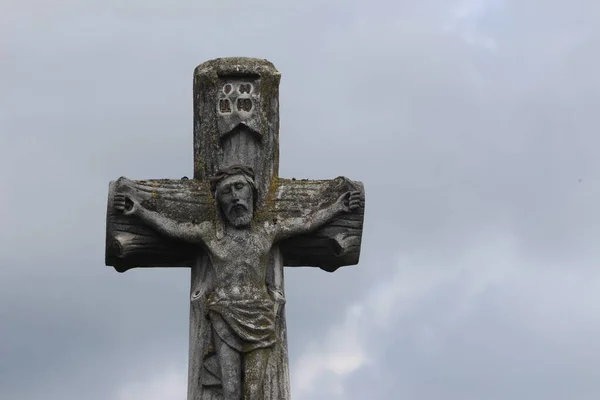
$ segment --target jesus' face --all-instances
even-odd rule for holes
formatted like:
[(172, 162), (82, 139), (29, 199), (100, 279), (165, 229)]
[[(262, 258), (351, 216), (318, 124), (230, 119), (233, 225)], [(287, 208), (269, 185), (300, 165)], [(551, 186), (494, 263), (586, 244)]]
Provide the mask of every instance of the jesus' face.
[(241, 174), (226, 177), (216, 185), (216, 198), (226, 220), (232, 225), (237, 228), (247, 226), (251, 223), (253, 215), (253, 191), (251, 186)]

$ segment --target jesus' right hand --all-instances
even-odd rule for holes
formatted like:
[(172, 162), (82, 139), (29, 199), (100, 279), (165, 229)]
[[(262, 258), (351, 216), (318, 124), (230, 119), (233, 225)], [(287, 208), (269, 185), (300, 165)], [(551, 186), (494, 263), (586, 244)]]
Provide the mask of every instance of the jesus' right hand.
[(136, 210), (138, 205), (136, 201), (132, 200), (130, 197), (123, 194), (115, 194), (114, 199), (114, 208), (118, 211), (122, 212), (125, 215), (129, 215), (134, 214)]

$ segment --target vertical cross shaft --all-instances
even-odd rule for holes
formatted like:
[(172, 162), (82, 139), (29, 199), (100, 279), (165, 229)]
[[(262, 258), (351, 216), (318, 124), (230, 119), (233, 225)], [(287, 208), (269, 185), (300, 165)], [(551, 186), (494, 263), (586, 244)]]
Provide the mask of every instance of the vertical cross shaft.
[[(258, 196), (257, 207), (263, 206), (273, 179), (278, 176), (279, 146), (279, 112), (278, 91), (280, 74), (271, 63), (265, 60), (239, 57), (215, 59), (199, 65), (194, 72), (194, 178), (201, 181), (209, 178), (219, 170), (234, 165), (243, 165), (254, 170)], [(206, 257), (199, 260), (192, 268), (190, 323), (190, 358), (188, 400), (205, 399), (212, 390), (206, 383), (211, 377), (206, 368), (196, 366), (200, 359), (205, 358), (205, 365), (210, 366), (211, 360), (206, 348), (209, 340), (202, 302), (194, 301), (210, 288), (210, 260)], [(267, 383), (265, 387), (270, 399), (289, 399), (289, 377), (287, 361), (287, 343), (284, 306), (280, 308), (276, 327), (278, 338), (266, 376)], [(268, 261), (267, 285), (274, 291), (283, 294), (283, 261), (279, 246), (274, 245)], [(198, 354), (201, 348), (204, 354)]]
[(256, 174), (257, 190), (265, 198), (272, 178), (278, 176), (279, 158), (279, 90), (280, 74), (268, 60), (238, 57), (212, 60), (199, 65), (194, 72), (194, 178), (204, 180), (211, 176), (219, 169), (234, 164), (240, 164), (252, 167)]

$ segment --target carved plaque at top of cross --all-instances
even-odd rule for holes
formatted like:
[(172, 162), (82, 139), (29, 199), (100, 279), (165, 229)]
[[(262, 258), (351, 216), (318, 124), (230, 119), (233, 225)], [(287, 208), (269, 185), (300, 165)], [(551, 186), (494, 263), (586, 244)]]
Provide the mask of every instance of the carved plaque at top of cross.
[(194, 74), (194, 179), (129, 180), (123, 177), (110, 183), (107, 214), (106, 263), (120, 272), (137, 267), (189, 267), (191, 271), (188, 400), (290, 399), (285, 315), (283, 266), (314, 266), (332, 272), (341, 266), (358, 264), (364, 213), (364, 192), (362, 184), (342, 177), (331, 180), (292, 180), (278, 177), (279, 147), (279, 114), (278, 93), (280, 74), (269, 61), (250, 58), (222, 58), (206, 62), (197, 67)]

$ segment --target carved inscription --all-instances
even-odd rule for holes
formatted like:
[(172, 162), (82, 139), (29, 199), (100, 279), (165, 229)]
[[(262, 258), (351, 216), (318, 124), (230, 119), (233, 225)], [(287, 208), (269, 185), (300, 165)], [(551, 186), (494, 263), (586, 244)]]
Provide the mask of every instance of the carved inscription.
[(231, 104), (229, 99), (221, 99), (219, 102), (219, 111), (222, 113), (231, 113)]
[[(254, 86), (252, 83), (244, 82), (237, 83), (225, 83), (221, 89), (222, 93), (218, 102), (218, 110), (220, 114), (229, 114), (237, 112), (242, 112), (246, 113), (251, 112), (254, 106), (253, 99)], [(235, 105), (235, 110), (233, 109), (233, 105)]]
[(239, 111), (243, 111), (247, 112), (251, 111), (252, 107), (252, 102), (250, 98), (238, 98), (237, 103), (237, 107)]
[(239, 93), (242, 94), (247, 93), (247, 94), (251, 93), (252, 89), (252, 85), (249, 83), (243, 83), (239, 85)]

